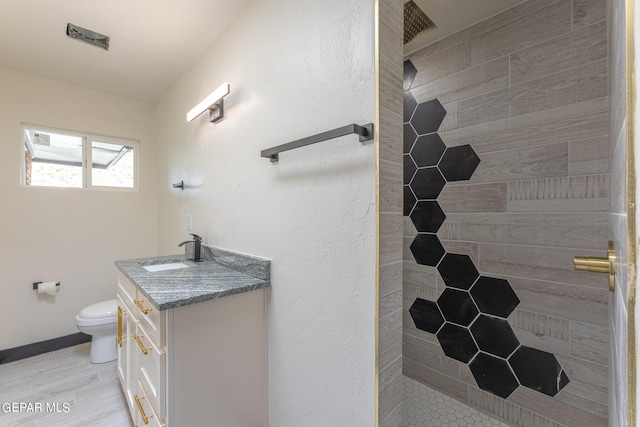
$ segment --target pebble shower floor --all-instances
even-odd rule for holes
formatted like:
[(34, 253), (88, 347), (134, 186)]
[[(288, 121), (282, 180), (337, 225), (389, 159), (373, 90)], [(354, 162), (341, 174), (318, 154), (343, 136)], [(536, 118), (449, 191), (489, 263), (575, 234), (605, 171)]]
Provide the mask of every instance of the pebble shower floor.
[(402, 427), (467, 427), (471, 426), (496, 427), (509, 427), (509, 425), (497, 420), (435, 390), (406, 376), (403, 379), (403, 416)]

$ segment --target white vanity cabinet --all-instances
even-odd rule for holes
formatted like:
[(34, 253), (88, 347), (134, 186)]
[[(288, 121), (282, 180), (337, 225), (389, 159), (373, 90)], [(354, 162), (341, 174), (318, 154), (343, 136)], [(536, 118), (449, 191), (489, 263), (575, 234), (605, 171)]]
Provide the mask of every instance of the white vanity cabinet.
[[(162, 331), (160, 325), (166, 321), (166, 312), (161, 312), (155, 309), (126, 277), (118, 272), (118, 292), (117, 296), (118, 304), (118, 373), (134, 422), (136, 426), (149, 425), (165, 426), (167, 417), (166, 406), (166, 380), (167, 374), (166, 351), (166, 332)], [(149, 326), (151, 318), (155, 328)]]
[(161, 311), (154, 307), (127, 277), (118, 270), (118, 372), (135, 426), (166, 426), (171, 427), (194, 426), (247, 427), (267, 426), (266, 389), (266, 350), (265, 289), (260, 289)]

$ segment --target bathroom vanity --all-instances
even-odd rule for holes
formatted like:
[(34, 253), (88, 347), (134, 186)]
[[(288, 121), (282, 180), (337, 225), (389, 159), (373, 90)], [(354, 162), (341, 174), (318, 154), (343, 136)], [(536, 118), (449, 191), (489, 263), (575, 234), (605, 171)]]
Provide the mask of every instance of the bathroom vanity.
[(187, 261), (183, 256), (157, 257), (116, 262), (118, 281), (118, 373), (135, 426), (265, 426), (267, 417), (266, 396), (266, 322), (265, 293), (270, 284), (270, 261), (203, 246), (204, 262)]

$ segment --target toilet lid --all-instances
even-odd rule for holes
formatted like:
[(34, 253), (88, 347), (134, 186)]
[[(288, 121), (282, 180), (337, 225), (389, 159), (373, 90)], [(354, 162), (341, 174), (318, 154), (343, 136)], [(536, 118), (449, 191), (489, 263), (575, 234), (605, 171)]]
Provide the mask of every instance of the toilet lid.
[(115, 317), (117, 314), (117, 299), (113, 299), (93, 304), (86, 307), (80, 311), (79, 316), (85, 319), (95, 319)]

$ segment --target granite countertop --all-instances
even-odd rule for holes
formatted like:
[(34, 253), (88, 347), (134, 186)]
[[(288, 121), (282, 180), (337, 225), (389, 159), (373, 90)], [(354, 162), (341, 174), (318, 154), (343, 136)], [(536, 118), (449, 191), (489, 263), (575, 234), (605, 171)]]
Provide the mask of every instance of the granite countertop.
[[(116, 266), (147, 298), (158, 310), (166, 310), (218, 298), (269, 287), (270, 283), (270, 260), (237, 253), (206, 245), (202, 245), (203, 262), (196, 262), (186, 259), (184, 255), (175, 255), (116, 261)], [(189, 268), (152, 272), (147, 271), (143, 266), (173, 263), (185, 263)]]

